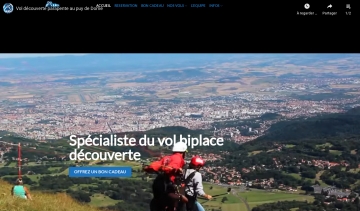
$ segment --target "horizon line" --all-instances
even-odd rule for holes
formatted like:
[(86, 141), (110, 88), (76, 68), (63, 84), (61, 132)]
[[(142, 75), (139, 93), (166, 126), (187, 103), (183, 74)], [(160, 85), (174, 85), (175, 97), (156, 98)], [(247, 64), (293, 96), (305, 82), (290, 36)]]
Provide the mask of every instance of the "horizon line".
[(52, 54), (43, 53), (41, 54), (29, 54), (31, 53), (23, 54), (19, 53), (9, 54), (0, 53), (0, 59), (21, 58), (30, 58), (47, 57), (54, 57), (70, 55), (75, 56), (79, 56), (88, 55), (86, 54), (54, 54), (56, 53)]

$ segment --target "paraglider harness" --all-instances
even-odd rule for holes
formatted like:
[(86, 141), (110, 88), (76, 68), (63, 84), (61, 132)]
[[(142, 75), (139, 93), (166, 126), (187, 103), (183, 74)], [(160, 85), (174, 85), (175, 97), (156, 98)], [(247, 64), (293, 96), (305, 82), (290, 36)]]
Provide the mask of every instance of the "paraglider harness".
[[(198, 181), (196, 184), (193, 180), (192, 184), (192, 187), (190, 187), (189, 182), (192, 181), (194, 177), (197, 172), (196, 170), (191, 173), (185, 178), (186, 172), (187, 171), (186, 169), (183, 178), (183, 185), (184, 195), (187, 197), (188, 201), (186, 204), (186, 211), (198, 211), (197, 206), (195, 205), (197, 197), (197, 191)], [(191, 196), (187, 194), (186, 193), (185, 191), (186, 187), (192, 188), (193, 190), (193, 195)]]
[[(176, 175), (174, 182), (171, 181), (169, 175), (163, 172), (157, 172), (157, 176), (154, 181), (152, 187), (154, 198), (154, 203), (158, 204), (155, 206), (158, 207), (156, 211), (184, 211), (193, 206), (189, 206), (191, 203), (195, 205), (196, 195), (196, 191), (194, 191), (194, 196), (188, 196), (195, 199), (188, 202), (189, 203), (185, 203), (180, 199), (182, 199), (182, 195), (187, 197), (185, 191), (185, 187), (188, 187), (189, 182), (192, 180), (196, 173), (196, 171), (193, 172), (185, 179), (186, 171), (185, 169), (185, 174)], [(194, 190), (196, 190), (197, 184), (194, 184)], [(174, 196), (175, 193), (175, 198)], [(150, 210), (153, 211), (155, 210)]]

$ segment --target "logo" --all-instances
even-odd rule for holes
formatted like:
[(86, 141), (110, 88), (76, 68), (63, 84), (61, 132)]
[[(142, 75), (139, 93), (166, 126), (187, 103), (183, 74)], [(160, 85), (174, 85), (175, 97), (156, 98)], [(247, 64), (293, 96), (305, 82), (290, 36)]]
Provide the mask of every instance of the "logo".
[(3, 11), (7, 14), (8, 14), (12, 13), (14, 9), (12, 4), (10, 3), (5, 3), (3, 7)]
[(56, 8), (60, 7), (60, 5), (52, 2), (53, 1), (47, 1), (46, 5), (44, 6), (47, 8)]

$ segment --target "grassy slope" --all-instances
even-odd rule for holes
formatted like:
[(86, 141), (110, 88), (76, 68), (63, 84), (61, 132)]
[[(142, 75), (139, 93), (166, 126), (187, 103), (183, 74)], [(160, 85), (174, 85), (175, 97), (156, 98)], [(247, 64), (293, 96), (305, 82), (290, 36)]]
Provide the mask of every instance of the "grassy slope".
[(33, 201), (30, 201), (14, 198), (10, 195), (10, 191), (12, 186), (10, 184), (0, 180), (0, 185), (1, 189), (0, 196), (0, 207), (4, 208), (8, 211), (99, 211), (99, 209), (87, 205), (83, 205), (77, 202), (69, 196), (63, 193), (59, 194), (49, 194), (38, 192), (32, 192)]
[[(0, 180), (0, 185), (1, 189), (0, 194), (0, 211), (2, 211), (1, 207), (6, 207), (6, 211), (101, 211), (95, 207), (79, 203), (64, 193), (52, 194), (37, 192), (32, 192), (33, 201), (28, 201), (20, 199), (14, 198), (10, 195), (10, 190), (12, 186), (8, 183)], [(249, 204), (251, 208), (264, 203), (270, 203), (272, 202), (290, 200), (288, 201), (297, 200), (303, 201), (305, 200), (312, 201), (313, 196), (306, 196), (293, 193), (294, 194), (284, 193), (272, 193), (264, 191), (249, 191), (239, 193), (242, 197), (247, 198)], [(203, 205), (209, 209), (221, 207), (225, 211), (229, 211), (246, 210), (244, 203), (235, 195), (230, 194), (225, 196), (229, 199), (224, 203), (220, 203), (222, 196)], [(226, 192), (227, 188), (205, 183), (205, 191), (212, 195), (220, 194)], [(207, 200), (200, 200), (201, 204)], [(213, 186), (213, 189), (210, 190), (209, 186)]]
[[(244, 199), (246, 199), (251, 209), (259, 205), (266, 203), (271, 203), (279, 201), (304, 201), (306, 200), (310, 202), (314, 200), (314, 197), (310, 195), (304, 195), (297, 193), (275, 192), (268, 192), (268, 191), (252, 189), (252, 191), (245, 191), (237, 192), (239, 196), (240, 196)], [(223, 211), (246, 211), (247, 209), (243, 201), (236, 195), (230, 194), (222, 196), (213, 199), (213, 200), (209, 201), (199, 198), (199, 202), (204, 206), (205, 210), (210, 210), (214, 209), (217, 210), (220, 206)], [(214, 185), (215, 184), (204, 183), (204, 191), (211, 195), (215, 195), (219, 194), (226, 193), (227, 187)], [(228, 201), (221, 203), (221, 199), (224, 197), (227, 197)], [(211, 186), (214, 188), (210, 189), (210, 187)], [(234, 188), (235, 191), (238, 188)]]

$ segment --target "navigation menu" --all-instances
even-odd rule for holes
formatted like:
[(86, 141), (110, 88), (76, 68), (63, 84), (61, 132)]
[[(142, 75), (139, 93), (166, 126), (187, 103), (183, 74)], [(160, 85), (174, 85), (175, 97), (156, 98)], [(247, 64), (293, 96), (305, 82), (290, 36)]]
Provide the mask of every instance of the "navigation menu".
[(114, 8), (221, 8), (225, 5), (215, 3), (209, 4), (204, 3), (202, 4), (181, 4), (183, 3), (176, 4), (170, 3), (172, 4), (160, 4), (154, 3), (152, 4), (114, 4)]

